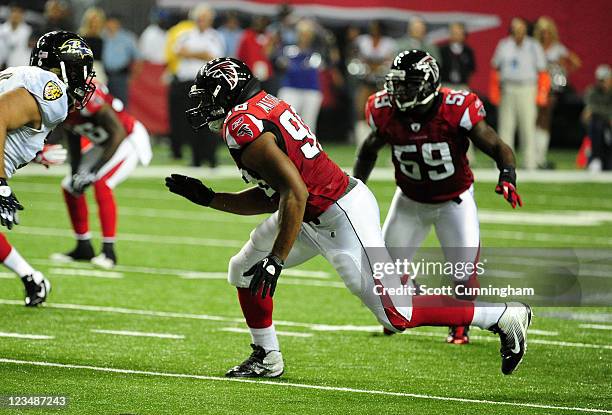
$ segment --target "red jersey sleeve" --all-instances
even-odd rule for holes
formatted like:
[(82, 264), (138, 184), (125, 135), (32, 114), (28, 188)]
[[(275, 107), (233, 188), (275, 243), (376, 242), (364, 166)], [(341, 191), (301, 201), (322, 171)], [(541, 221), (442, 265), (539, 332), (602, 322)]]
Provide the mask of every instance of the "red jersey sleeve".
[(383, 126), (385, 121), (388, 116), (388, 113), (391, 108), (391, 103), (387, 92), (383, 90), (369, 96), (365, 106), (365, 120), (373, 131), (379, 131)]
[(466, 130), (470, 131), (473, 127), (475, 125), (486, 117), (486, 112), (482, 101), (478, 97), (475, 93), (469, 93), (466, 97), (465, 102), (461, 109), (461, 117), (458, 125)]
[(263, 121), (251, 114), (247, 113), (244, 113), (235, 115), (226, 121), (223, 131), (223, 136), (229, 148), (234, 149), (238, 149), (242, 148), (250, 143), (260, 136), (264, 131)]

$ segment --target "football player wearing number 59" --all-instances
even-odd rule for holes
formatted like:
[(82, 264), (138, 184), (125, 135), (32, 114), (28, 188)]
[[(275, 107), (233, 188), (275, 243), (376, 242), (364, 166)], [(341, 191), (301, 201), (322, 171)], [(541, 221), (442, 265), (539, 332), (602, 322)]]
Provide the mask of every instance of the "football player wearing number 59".
[[(436, 60), (425, 52), (418, 50), (401, 52), (394, 60), (386, 79), (384, 89), (370, 96), (365, 107), (366, 118), (372, 130), (360, 148), (354, 168), (354, 176), (366, 182), (375, 165), (378, 151), (387, 144), (391, 146), (397, 188), (383, 228), (385, 243), (394, 255), (411, 260), (433, 225), (447, 261), (477, 262), (480, 250), (479, 227), (476, 204), (473, 195), (473, 176), (466, 155), (470, 140), (481, 150), (495, 160), (500, 171), (499, 181), (495, 189), (515, 208), (523, 204), (516, 190), (515, 156), (510, 147), (503, 142), (485, 120), (485, 110), (481, 101), (474, 93), (440, 87), (439, 69)], [(447, 341), (456, 344), (469, 343), (467, 327), (451, 327)], [(454, 279), (455, 284), (478, 285), (475, 275)]]
[(370, 255), (365, 247), (376, 247), (384, 263), (393, 261), (384, 248), (378, 206), (373, 194), (361, 181), (345, 174), (324, 152), (311, 130), (289, 104), (262, 90), (258, 81), (243, 62), (230, 58), (217, 58), (200, 69), (189, 95), (199, 104), (187, 113), (195, 127), (205, 127), (221, 132), (230, 153), (246, 181), (257, 185), (238, 193), (216, 193), (197, 179), (174, 174), (165, 179), (169, 190), (203, 206), (240, 215), (273, 214), (254, 229), (245, 245), (229, 262), (228, 281), (237, 288), (239, 301), (247, 324), (251, 332), (253, 352), (245, 361), (229, 370), (226, 377), (278, 377), (284, 372), (284, 365), (272, 318), (273, 305), (272, 297), (283, 268), (298, 265), (321, 254), (336, 270), (349, 290), (359, 298), (385, 328), (395, 332), (422, 325), (461, 325), (472, 324), (499, 333), (502, 344), (502, 372), (510, 374), (522, 359), (531, 312), (526, 305), (489, 304), (484, 306), (446, 296), (380, 295), (385, 289), (401, 290), (404, 280), (398, 275), (382, 278), (375, 277)]

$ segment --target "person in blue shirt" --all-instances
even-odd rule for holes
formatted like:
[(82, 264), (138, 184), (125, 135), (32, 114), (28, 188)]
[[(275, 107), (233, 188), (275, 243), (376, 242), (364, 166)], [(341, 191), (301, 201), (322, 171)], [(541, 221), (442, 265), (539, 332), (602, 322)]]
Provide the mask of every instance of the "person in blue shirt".
[(295, 45), (290, 45), (283, 48), (283, 54), (276, 63), (284, 69), (284, 74), (278, 94), (279, 98), (287, 102), (294, 107), (296, 112), (300, 114), (305, 123), (314, 130), (317, 124), (317, 120), (323, 97), (321, 90), (319, 78), (322, 65), (322, 55), (313, 49), (313, 42), (315, 38), (315, 23), (309, 20), (302, 20), (296, 25), (297, 41)]
[(107, 19), (105, 32), (103, 36), (104, 41), (102, 55), (102, 59), (108, 79), (107, 85), (112, 95), (119, 99), (128, 107), (128, 83), (130, 75), (136, 76), (140, 69), (140, 53), (138, 49), (136, 36), (131, 32), (122, 28), (121, 17), (115, 14), (110, 14)]

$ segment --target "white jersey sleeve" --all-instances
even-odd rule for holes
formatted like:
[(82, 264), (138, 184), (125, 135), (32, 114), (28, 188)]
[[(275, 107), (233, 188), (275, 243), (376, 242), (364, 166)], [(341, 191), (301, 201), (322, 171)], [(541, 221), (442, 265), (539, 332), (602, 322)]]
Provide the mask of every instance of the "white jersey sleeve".
[(4, 76), (6, 81), (2, 83), (2, 92), (19, 88), (24, 88), (35, 98), (40, 109), (42, 121), (44, 125), (47, 129), (52, 130), (66, 118), (68, 113), (68, 99), (65, 84), (53, 73), (36, 67), (24, 66), (10, 68), (0, 73), (0, 77)]
[(68, 100), (65, 86), (55, 74), (36, 67), (22, 66), (8, 68), (0, 73), (0, 94), (20, 88), (26, 89), (35, 99), (39, 107), (42, 121), (39, 129), (26, 125), (8, 132), (4, 147), (4, 165), (7, 178), (11, 177), (17, 169), (25, 165), (35, 158), (37, 152), (42, 150), (47, 135), (67, 117), (68, 111)]

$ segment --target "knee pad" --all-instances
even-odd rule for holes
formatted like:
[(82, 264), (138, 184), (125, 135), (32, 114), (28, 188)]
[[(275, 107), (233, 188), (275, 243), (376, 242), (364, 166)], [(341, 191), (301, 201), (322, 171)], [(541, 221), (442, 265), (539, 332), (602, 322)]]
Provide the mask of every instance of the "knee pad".
[(235, 287), (244, 288), (248, 287), (248, 282), (242, 275), (245, 270), (245, 258), (241, 251), (230, 259), (228, 266), (228, 274), (227, 278), (229, 283)]

